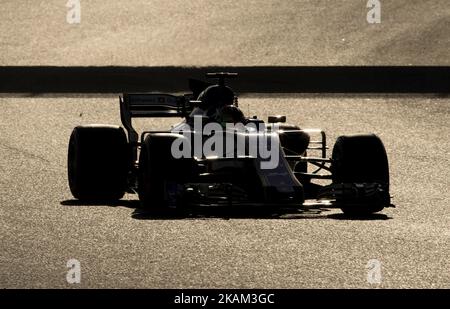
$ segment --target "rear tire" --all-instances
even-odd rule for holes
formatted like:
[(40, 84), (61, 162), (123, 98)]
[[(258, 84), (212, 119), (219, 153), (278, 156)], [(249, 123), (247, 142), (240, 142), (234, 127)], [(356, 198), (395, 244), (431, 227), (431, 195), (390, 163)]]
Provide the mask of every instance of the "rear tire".
[(70, 190), (76, 199), (92, 201), (115, 200), (122, 198), (127, 187), (127, 174), (129, 170), (131, 158), (125, 132), (121, 127), (104, 125), (87, 125), (74, 128), (70, 138), (68, 152), (68, 177)]
[(338, 138), (334, 146), (332, 156), (333, 162), (331, 167), (333, 183), (377, 183), (383, 186), (386, 196), (383, 198), (384, 202), (375, 204), (357, 205), (360, 207), (345, 207), (341, 208), (345, 214), (354, 215), (366, 215), (381, 211), (386, 206), (390, 204), (389, 187), (389, 171), (388, 160), (385, 148), (381, 140), (378, 136), (372, 134), (370, 135), (363, 135), (341, 136)]

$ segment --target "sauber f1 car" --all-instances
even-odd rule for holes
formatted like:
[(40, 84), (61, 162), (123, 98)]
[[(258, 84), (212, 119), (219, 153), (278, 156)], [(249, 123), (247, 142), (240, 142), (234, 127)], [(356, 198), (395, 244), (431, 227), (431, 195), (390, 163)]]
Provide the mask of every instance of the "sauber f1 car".
[[(226, 79), (238, 75), (233, 73), (208, 73), (207, 77), (219, 79), (217, 84), (196, 80), (190, 80), (191, 95), (147, 94), (124, 94), (120, 99), (120, 113), (123, 127), (108, 125), (85, 125), (75, 127), (70, 137), (68, 153), (68, 177), (70, 189), (76, 199), (88, 201), (109, 201), (121, 199), (126, 192), (138, 194), (141, 207), (151, 210), (159, 210), (187, 205), (215, 206), (264, 205), (283, 208), (307, 208), (311, 205), (318, 205), (322, 208), (340, 208), (345, 213), (351, 215), (365, 215), (377, 212), (390, 205), (388, 159), (383, 143), (375, 134), (340, 136), (334, 145), (331, 157), (327, 156), (326, 133), (318, 129), (300, 129), (298, 125), (286, 124), (286, 116), (270, 116), (267, 122), (255, 117), (246, 117), (238, 107), (238, 100), (232, 89), (224, 84)], [(138, 117), (178, 117), (184, 119), (166, 131), (144, 131), (139, 133), (133, 128), (132, 119)]]

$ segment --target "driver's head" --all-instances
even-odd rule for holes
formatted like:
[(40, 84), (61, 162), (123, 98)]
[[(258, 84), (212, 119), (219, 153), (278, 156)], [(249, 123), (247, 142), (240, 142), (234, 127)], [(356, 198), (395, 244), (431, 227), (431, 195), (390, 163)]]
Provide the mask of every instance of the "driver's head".
[(229, 87), (225, 86), (218, 85), (210, 86), (200, 93), (198, 100), (202, 102), (201, 105), (202, 109), (207, 109), (211, 107), (219, 107), (227, 105), (233, 105), (235, 99), (235, 95), (233, 91)]
[(226, 105), (221, 108), (219, 112), (220, 114), (221, 123), (223, 124), (230, 123), (236, 124), (237, 123), (243, 123), (245, 119), (245, 117), (241, 110), (237, 107), (233, 105)]
[(207, 111), (207, 115), (211, 121), (218, 123), (224, 127), (228, 124), (245, 123), (245, 117), (241, 110), (237, 107), (233, 105), (224, 105), (226, 106), (211, 108)]

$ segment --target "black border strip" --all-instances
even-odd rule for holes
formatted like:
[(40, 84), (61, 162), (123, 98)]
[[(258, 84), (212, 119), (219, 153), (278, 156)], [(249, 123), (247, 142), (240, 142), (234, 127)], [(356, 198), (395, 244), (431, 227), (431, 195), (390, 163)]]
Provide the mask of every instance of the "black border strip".
[[(30, 304), (37, 305), (56, 305), (61, 308), (86, 306), (100, 308), (108, 305), (132, 307), (132, 305), (143, 304), (145, 308), (154, 305), (183, 308), (189, 305), (185, 302), (176, 304), (175, 297), (198, 296), (208, 296), (207, 304), (203, 308), (240, 304), (245, 306), (260, 305), (267, 307), (277, 308), (281, 305), (285, 307), (305, 308), (307, 305), (315, 308), (319, 305), (329, 308), (336, 308), (340, 305), (352, 305), (359, 308), (390, 305), (401, 306), (425, 305), (429, 307), (436, 304), (442, 305), (450, 303), (448, 296), (449, 290), (381, 290), (377, 289), (335, 290), (301, 290), (297, 289), (287, 290), (271, 290), (263, 289), (249, 290), (241, 289), (235, 290), (189, 289), (185, 290), (173, 289), (156, 289), (152, 290), (1, 290), (0, 295), (0, 305), (7, 305)], [(250, 295), (244, 304), (239, 301), (243, 299), (240, 295)], [(195, 308), (201, 308), (201, 304), (196, 304)]]
[(450, 93), (450, 66), (434, 66), (430, 67), (418, 66), (399, 67), (391, 66), (354, 66), (314, 67), (297, 66), (213, 67), (135, 67), (115, 66), (81, 67), (33, 66), (2, 66), (0, 70), (0, 93), (111, 93), (156, 91), (171, 92), (188, 92), (188, 78), (205, 79), (205, 73), (220, 71), (236, 72), (240, 75), (238, 79), (230, 81), (230, 85), (239, 93), (439, 93), (446, 94)]

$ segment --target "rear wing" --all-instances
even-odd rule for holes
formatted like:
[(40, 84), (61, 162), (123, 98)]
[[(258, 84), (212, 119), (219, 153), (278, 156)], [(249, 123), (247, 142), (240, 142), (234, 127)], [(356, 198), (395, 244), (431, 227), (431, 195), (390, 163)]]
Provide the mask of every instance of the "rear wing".
[(125, 114), (129, 114), (130, 117), (185, 117), (190, 113), (192, 109), (189, 110), (189, 98), (186, 96), (176, 96), (168, 94), (141, 94), (137, 93), (135, 94), (125, 94), (120, 98), (121, 104), (121, 113), (122, 111), (122, 106)]
[(192, 95), (186, 95), (178, 96), (167, 94), (129, 93), (125, 93), (120, 98), (120, 109), (121, 121), (128, 133), (130, 143), (137, 143), (139, 138), (137, 133), (132, 126), (132, 118), (153, 117), (187, 117), (191, 112), (193, 107), (191, 103)]

